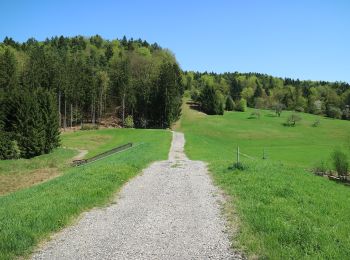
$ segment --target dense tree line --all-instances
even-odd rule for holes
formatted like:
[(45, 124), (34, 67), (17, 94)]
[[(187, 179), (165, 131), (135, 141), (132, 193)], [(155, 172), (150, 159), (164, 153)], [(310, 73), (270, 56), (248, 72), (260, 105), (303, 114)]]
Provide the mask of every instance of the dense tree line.
[(119, 119), (119, 124), (124, 126), (126, 117), (135, 127), (150, 128), (167, 128), (179, 117), (183, 92), (182, 73), (173, 54), (169, 51), (160, 47), (157, 43), (151, 44), (145, 41), (124, 38), (108, 41), (97, 35), (88, 38), (80, 36), (72, 37), (56, 37), (40, 42), (32, 38), (23, 43), (19, 43), (10, 38), (6, 37), (0, 45), (0, 99), (1, 103), (0, 122), (0, 143), (10, 139), (5, 146), (18, 146), (22, 157), (29, 157), (48, 152), (58, 145), (58, 131), (59, 127), (65, 128), (86, 123), (100, 124), (103, 118), (113, 116)]
[[(350, 120), (350, 84), (343, 82), (309, 81), (310, 80), (295, 80), (288, 78), (280, 78), (258, 73), (227, 73), (219, 74), (213, 73), (185, 72), (183, 76), (183, 81), (186, 89), (190, 90), (192, 99), (199, 102), (205, 112), (213, 112), (213, 108), (218, 106), (216, 100), (221, 100), (219, 107), (227, 107), (227, 110), (231, 110), (233, 105), (238, 110), (244, 110), (245, 103), (250, 107), (270, 109), (274, 109), (278, 114), (284, 109), (323, 115), (334, 118)], [(202, 96), (208, 91), (208, 85), (212, 88), (211, 93), (217, 93), (209, 100), (203, 100)], [(222, 114), (222, 112), (217, 110), (214, 114)], [(218, 99), (219, 95), (222, 98)], [(208, 104), (211, 109), (208, 109)]]

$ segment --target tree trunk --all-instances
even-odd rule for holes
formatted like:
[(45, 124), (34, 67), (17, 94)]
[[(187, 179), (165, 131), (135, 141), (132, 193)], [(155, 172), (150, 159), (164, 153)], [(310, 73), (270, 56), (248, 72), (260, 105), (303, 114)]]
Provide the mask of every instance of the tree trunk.
[(95, 107), (94, 100), (93, 98), (91, 110), (92, 112), (92, 124), (95, 125)]
[(59, 128), (61, 128), (62, 124), (61, 126), (62, 122), (61, 109), (61, 92), (59, 89), (58, 101), (58, 105), (59, 121)]
[(122, 104), (122, 125), (124, 128), (125, 122), (125, 92), (123, 93)]
[(73, 106), (74, 105), (70, 104), (70, 128), (72, 128), (73, 120)]
[(101, 124), (102, 115), (103, 105), (103, 93), (101, 90), (100, 96), (100, 100), (99, 115), (99, 124)]
[(64, 130), (66, 130), (67, 124), (66, 117), (67, 119), (67, 110), (66, 105), (67, 101), (66, 103), (66, 99), (65, 97), (64, 108)]

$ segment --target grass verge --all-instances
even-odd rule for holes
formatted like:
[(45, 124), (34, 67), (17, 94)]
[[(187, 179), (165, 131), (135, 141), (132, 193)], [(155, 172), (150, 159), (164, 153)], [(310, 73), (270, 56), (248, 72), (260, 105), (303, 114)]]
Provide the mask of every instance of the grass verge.
[[(160, 130), (108, 129), (88, 132), (87, 135), (108, 135), (109, 144), (100, 143), (95, 149), (102, 149), (111, 145), (120, 145), (126, 141), (144, 144), (85, 166), (67, 169), (61, 176), (47, 182), (0, 197), (0, 259), (11, 259), (21, 256), (28, 256), (39, 242), (68, 224), (82, 212), (97, 206), (104, 205), (123, 184), (138, 173), (152, 161), (166, 159), (171, 141), (171, 132)], [(76, 133), (76, 139), (71, 138), (84, 149), (84, 133)], [(67, 139), (63, 142), (69, 143)]]
[[(179, 131), (185, 132), (186, 142), (185, 151), (191, 159), (207, 161), (215, 183), (221, 187), (226, 194), (230, 196), (228, 208), (233, 209), (238, 216), (239, 232), (237, 236), (235, 246), (240, 247), (250, 258), (275, 259), (346, 259), (350, 258), (350, 222), (348, 218), (350, 211), (350, 188), (311, 174), (304, 169), (313, 165), (314, 161), (323, 156), (328, 157), (333, 147), (338, 146), (343, 146), (350, 126), (349, 122), (321, 118), (320, 127), (314, 128), (310, 125), (316, 116), (303, 114), (303, 123), (293, 128), (287, 128), (281, 125), (290, 112), (284, 112), (282, 118), (268, 116), (270, 111), (262, 111), (261, 119), (248, 119), (250, 112), (242, 113), (234, 112), (228, 113), (223, 116), (208, 116), (192, 110), (185, 105)], [(247, 167), (243, 171), (230, 169), (235, 159), (234, 151), (237, 144), (241, 146), (241, 151), (258, 159), (252, 160), (241, 156), (243, 164)], [(270, 147), (270, 155), (268, 160), (259, 159), (259, 151), (265, 146)]]
[(29, 159), (7, 160), (0, 160), (0, 195), (16, 191), (23, 188), (29, 187), (33, 185), (47, 180), (56, 177), (69, 167), (69, 161), (77, 152), (69, 149), (57, 148), (52, 153), (39, 156)]

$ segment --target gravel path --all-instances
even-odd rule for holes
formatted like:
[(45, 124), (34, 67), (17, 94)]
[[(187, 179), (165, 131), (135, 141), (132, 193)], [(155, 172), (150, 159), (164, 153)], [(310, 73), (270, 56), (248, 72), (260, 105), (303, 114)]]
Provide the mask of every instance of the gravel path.
[(72, 161), (76, 160), (80, 160), (84, 158), (88, 153), (88, 150), (77, 149), (75, 150), (79, 151), (79, 154), (72, 158)]
[(78, 223), (61, 231), (34, 254), (33, 259), (241, 259), (240, 255), (235, 255), (230, 249), (230, 244), (227, 233), (225, 233), (225, 223), (220, 213), (220, 202), (221, 198), (218, 191), (213, 185), (208, 175), (206, 166), (203, 162), (188, 160), (183, 150), (185, 140), (182, 133), (174, 133), (168, 160), (153, 163), (138, 176), (133, 179), (124, 186), (113, 204), (101, 209), (94, 209), (83, 214)]

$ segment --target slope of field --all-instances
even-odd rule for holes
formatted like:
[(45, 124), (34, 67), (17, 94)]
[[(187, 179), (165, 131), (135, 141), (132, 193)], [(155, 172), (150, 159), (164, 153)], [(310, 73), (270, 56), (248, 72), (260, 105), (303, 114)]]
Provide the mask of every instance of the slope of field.
[(0, 160), (0, 196), (20, 189), (29, 187), (35, 184), (51, 179), (60, 175), (69, 165), (70, 159), (78, 152), (70, 149), (57, 148), (52, 153), (39, 156), (29, 159), (7, 160)]
[[(350, 255), (350, 222), (348, 218), (350, 211), (350, 188), (313, 175), (305, 169), (313, 166), (315, 162), (323, 158), (328, 158), (333, 148), (339, 146), (345, 151), (349, 151), (349, 139), (350, 122), (328, 119), (300, 113), (302, 120), (296, 127), (284, 127), (283, 123), (291, 112), (283, 112), (281, 118), (276, 117), (269, 111), (261, 111), (261, 119), (249, 119), (252, 110), (243, 113), (230, 111), (223, 116), (208, 116), (189, 108), (185, 104), (181, 121), (177, 127), (186, 134), (186, 152), (191, 159), (207, 161), (215, 181), (232, 199), (227, 203), (228, 215), (233, 219), (238, 219), (240, 230), (237, 246), (244, 250), (248, 255), (271, 259), (302, 259), (309, 258), (348, 259)], [(241, 156), (246, 170), (233, 170), (231, 166), (235, 160), (235, 148), (239, 144), (241, 152), (256, 159)], [(263, 147), (267, 150), (268, 160), (261, 160)], [(316, 119), (320, 119), (320, 124), (317, 128), (311, 126)]]
[(34, 246), (47, 237), (51, 233), (57, 231), (71, 222), (82, 212), (96, 206), (100, 206), (108, 202), (112, 195), (126, 182), (152, 161), (166, 159), (170, 145), (171, 132), (160, 130), (106, 129), (104, 130), (71, 133), (63, 135), (63, 144), (70, 147), (89, 149), (91, 154), (95, 154), (112, 146), (120, 145), (126, 142), (132, 142), (140, 145), (119, 154), (115, 154), (109, 157), (85, 166), (66, 169), (62, 175), (50, 181), (0, 197), (0, 259), (10, 259), (30, 253)]
[[(213, 159), (219, 159), (223, 153), (232, 155), (239, 144), (241, 152), (257, 158), (262, 158), (264, 148), (269, 159), (277, 162), (281, 162), (285, 164), (312, 167), (317, 162), (322, 159), (328, 159), (330, 154), (334, 148), (339, 147), (346, 151), (350, 151), (350, 121), (336, 120), (304, 113), (298, 113), (302, 119), (295, 127), (287, 127), (283, 125), (287, 118), (292, 112), (288, 111), (284, 111), (280, 117), (276, 117), (273, 111), (263, 110), (259, 110), (261, 115), (260, 119), (254, 118), (252, 119), (250, 115), (254, 110), (250, 109), (246, 112), (225, 112), (225, 116), (208, 116), (199, 112), (191, 110), (191, 112), (186, 105), (184, 109), (181, 125), (182, 129), (186, 131), (186, 136), (191, 136), (198, 146), (208, 146), (215, 145), (216, 149), (215, 153), (208, 149), (197, 150), (193, 145), (187, 147), (188, 152), (198, 159), (205, 157), (209, 157)], [(317, 120), (321, 120), (318, 127), (311, 126)]]

